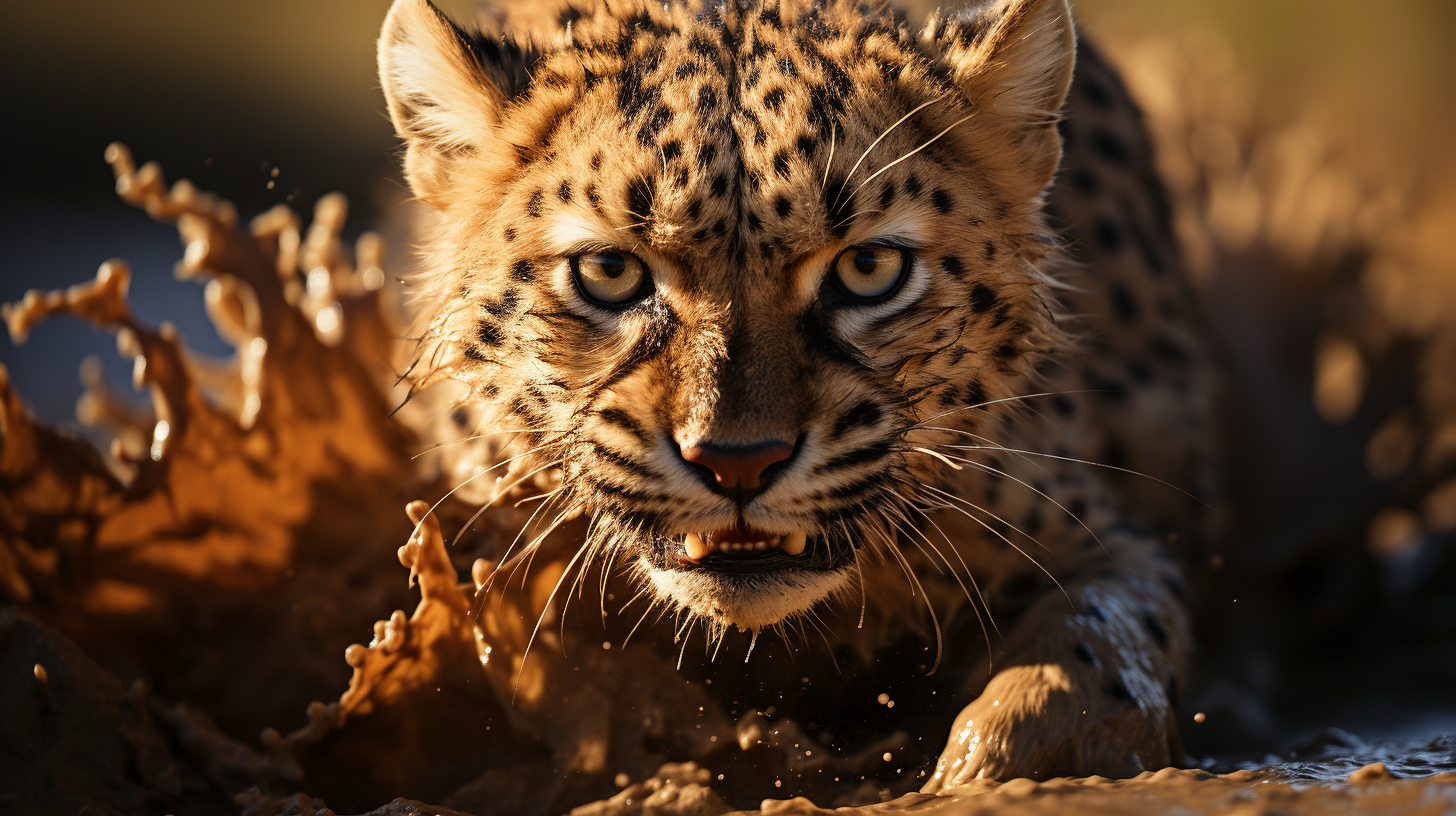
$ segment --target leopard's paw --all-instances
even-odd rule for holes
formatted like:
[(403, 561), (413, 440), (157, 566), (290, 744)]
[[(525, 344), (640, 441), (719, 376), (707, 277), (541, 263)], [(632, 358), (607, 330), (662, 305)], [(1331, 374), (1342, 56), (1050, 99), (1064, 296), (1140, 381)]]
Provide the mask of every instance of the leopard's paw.
[(1101, 677), (1102, 684), (1055, 663), (1010, 666), (994, 676), (981, 695), (958, 715), (947, 744), (924, 791), (932, 794), (979, 779), (1046, 778), (1060, 775), (1127, 777), (1148, 769), (1161, 768), (1183, 760), (1174, 717), (1164, 688), (1137, 672), (1124, 670), (1115, 677)]

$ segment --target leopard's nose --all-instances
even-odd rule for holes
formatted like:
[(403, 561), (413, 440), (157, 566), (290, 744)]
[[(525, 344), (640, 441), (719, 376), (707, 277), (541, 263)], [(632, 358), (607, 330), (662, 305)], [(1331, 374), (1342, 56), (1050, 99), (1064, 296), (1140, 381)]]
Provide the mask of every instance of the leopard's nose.
[(708, 442), (695, 443), (681, 448), (681, 456), (686, 461), (710, 471), (719, 489), (724, 491), (757, 490), (763, 484), (765, 471), (773, 465), (789, 459), (794, 453), (795, 445), (778, 440), (770, 440), (747, 445), (720, 445)]

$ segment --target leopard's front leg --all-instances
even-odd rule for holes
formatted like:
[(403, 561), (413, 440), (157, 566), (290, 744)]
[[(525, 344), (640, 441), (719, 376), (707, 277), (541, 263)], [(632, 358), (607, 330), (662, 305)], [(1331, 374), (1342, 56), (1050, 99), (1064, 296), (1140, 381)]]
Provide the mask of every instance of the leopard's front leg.
[(983, 692), (959, 714), (925, 792), (938, 792), (976, 779), (1043, 778), (1067, 774), (1122, 777), (1184, 761), (1174, 713), (1189, 646), (1188, 615), (1178, 596), (1181, 580), (1173, 566), (1158, 555), (1156, 543), (1128, 533), (1103, 538), (1110, 555), (1095, 560), (1061, 582), (1066, 592), (1053, 588), (1035, 601), (1011, 631)]

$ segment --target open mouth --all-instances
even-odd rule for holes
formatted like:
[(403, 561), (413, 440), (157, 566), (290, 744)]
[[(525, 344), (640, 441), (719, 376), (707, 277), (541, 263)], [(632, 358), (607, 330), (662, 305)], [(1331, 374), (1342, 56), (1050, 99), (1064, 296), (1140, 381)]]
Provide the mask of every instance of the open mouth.
[(797, 531), (786, 534), (769, 533), (740, 523), (732, 527), (705, 533), (688, 533), (682, 537), (679, 554), (679, 566), (735, 571), (752, 570), (788, 566), (793, 562), (802, 560), (808, 544), (808, 537), (805, 532)]
[(845, 585), (848, 568), (855, 560), (855, 549), (847, 543), (836, 547), (822, 535), (811, 536), (804, 531), (772, 533), (741, 523), (709, 532), (654, 536), (654, 546), (640, 561), (659, 596), (667, 598), (701, 616), (723, 623), (753, 629), (769, 626), (809, 608)]

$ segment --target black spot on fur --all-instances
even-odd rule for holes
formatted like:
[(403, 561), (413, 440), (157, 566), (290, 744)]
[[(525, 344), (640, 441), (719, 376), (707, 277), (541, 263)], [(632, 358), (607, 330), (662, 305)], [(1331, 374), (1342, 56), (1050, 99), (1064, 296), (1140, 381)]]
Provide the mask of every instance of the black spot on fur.
[(688, 220), (695, 221), (698, 219), (701, 209), (701, 202), (699, 199), (695, 199), (686, 206), (686, 215)]
[(775, 172), (780, 178), (786, 179), (790, 176), (791, 168), (791, 153), (786, 149), (781, 149), (774, 156), (773, 161)]
[(717, 47), (701, 34), (696, 34), (689, 42), (688, 47), (692, 51), (711, 60), (716, 58), (717, 54)]
[(593, 154), (590, 160), (589, 165), (592, 171), (596, 172), (600, 171), (604, 158), (603, 153), (599, 152)]
[(637, 139), (643, 146), (649, 146), (653, 144), (659, 134), (673, 118), (673, 112), (668, 108), (664, 106), (655, 109), (649, 118), (641, 126), (637, 132)]
[(945, 272), (958, 279), (964, 276), (965, 270), (960, 260), (954, 256), (949, 255), (941, 257), (941, 265)]
[(965, 406), (978, 406), (986, 403), (986, 397), (982, 383), (977, 379), (973, 379), (965, 384), (963, 397)]
[(714, 197), (721, 197), (726, 194), (728, 186), (728, 179), (726, 174), (720, 173), (714, 179), (711, 184), (711, 192)]
[(655, 189), (653, 181), (649, 178), (644, 176), (636, 179), (628, 184), (626, 190), (626, 203), (629, 214), (636, 218), (650, 220), (652, 211)]
[(983, 258), (988, 263), (994, 261), (997, 253), (997, 249), (994, 243), (987, 239), (983, 244)]
[(1042, 515), (1038, 509), (1032, 508), (1027, 514), (1022, 523), (1022, 530), (1029, 536), (1034, 536), (1038, 535), (1042, 527)]
[(1063, 395), (1057, 395), (1050, 398), (1050, 403), (1054, 411), (1059, 415), (1063, 417), (1073, 417), (1077, 411), (1074, 403)]
[(1085, 96), (1094, 106), (1105, 110), (1111, 108), (1113, 101), (1113, 97), (1101, 82), (1088, 73), (1082, 73), (1079, 77), (1082, 83), (1082, 88)]
[(504, 338), (499, 326), (490, 322), (481, 321), (477, 327), (477, 339), (481, 345), (492, 347), (499, 347), (502, 343)]
[(563, 203), (570, 203), (572, 196), (572, 189), (569, 181), (563, 180), (557, 190), (557, 198)]
[(775, 204), (775, 212), (778, 217), (782, 218), (787, 216), (790, 212), (792, 208), (792, 204), (787, 197), (781, 195), (777, 197)]
[(725, 219), (720, 218), (712, 227), (713, 234), (720, 236), (726, 233), (727, 227)]
[(846, 188), (846, 180), (842, 177), (831, 177), (823, 190), (823, 203), (828, 217), (830, 230), (835, 237), (842, 237), (849, 229), (852, 224), (854, 213), (854, 194)]
[(777, 64), (780, 72), (789, 78), (797, 78), (799, 74), (797, 67), (791, 59), (784, 57), (779, 60)]
[(864, 400), (854, 406), (836, 421), (833, 431), (834, 438), (842, 437), (847, 432), (856, 428), (873, 426), (879, 422), (883, 415), (881, 408), (871, 400)]
[(1145, 232), (1135, 224), (1129, 224), (1129, 230), (1133, 240), (1151, 273), (1158, 276), (1166, 275), (1168, 269), (1168, 264), (1165, 256), (1153, 243)]
[(656, 59), (643, 59), (630, 61), (619, 79), (617, 106), (624, 119), (630, 121), (644, 110), (656, 106), (660, 99), (661, 93), (658, 87), (644, 86), (645, 76), (657, 66), (661, 56), (659, 51)]
[(1101, 463), (1116, 468), (1127, 468), (1129, 463), (1125, 447), (1118, 441), (1113, 439), (1104, 446), (1101, 456)]
[(799, 152), (807, 159), (812, 157), (817, 147), (817, 143), (810, 135), (804, 135), (797, 138), (796, 146)]
[(592, 207), (597, 210), (601, 210), (601, 200), (596, 188), (595, 184), (588, 184), (583, 193)]
[(759, 217), (756, 213), (749, 213), (746, 220), (750, 230), (756, 231), (760, 229), (762, 225), (761, 219)]
[(1098, 193), (1102, 187), (1098, 178), (1091, 170), (1079, 167), (1069, 171), (1067, 175), (1068, 180), (1074, 189), (1085, 195), (1093, 195)]
[(931, 200), (933, 205), (940, 213), (945, 214), (949, 213), (953, 207), (953, 201), (950, 195), (943, 189), (938, 188), (931, 194)]
[(523, 283), (529, 283), (535, 280), (535, 273), (533, 265), (531, 261), (527, 259), (521, 259), (514, 262), (511, 268), (511, 274), (514, 279)]
[(1111, 221), (1104, 219), (1098, 219), (1094, 229), (1098, 241), (1105, 250), (1111, 253), (1117, 253), (1122, 247), (1124, 242), (1121, 230)]
[(893, 182), (886, 182), (882, 188), (879, 203), (882, 210), (888, 209), (894, 202), (896, 195), (896, 190)]
[(542, 190), (538, 189), (532, 192), (528, 198), (526, 209), (528, 215), (533, 218), (539, 218), (542, 214), (542, 207), (544, 195)]
[(509, 287), (498, 300), (486, 300), (484, 307), (487, 312), (497, 318), (503, 317), (515, 311), (519, 301), (519, 294), (517, 290)]
[(923, 188), (922, 184), (916, 175), (912, 173), (906, 179), (904, 183), (904, 188), (907, 194), (912, 197), (917, 197), (921, 193)]
[(698, 155), (698, 161), (701, 169), (705, 172), (712, 164), (716, 158), (717, 154), (717, 146), (712, 143), (706, 143), (699, 148)]
[(1157, 645), (1161, 648), (1166, 648), (1169, 644), (1169, 635), (1167, 631), (1155, 614), (1152, 611), (1146, 610), (1143, 613), (1143, 623), (1144, 627)]
[(517, 236), (516, 230), (511, 227), (507, 227), (504, 229), (503, 236), (504, 240), (508, 242), (514, 241)]
[(1125, 164), (1129, 159), (1129, 152), (1126, 146), (1113, 135), (1105, 130), (1094, 129), (1091, 134), (1091, 144), (1094, 151), (1104, 158), (1119, 164)]
[(971, 296), (972, 310), (978, 314), (987, 312), (997, 304), (998, 298), (994, 291), (984, 284), (977, 282), (972, 289)]
[(676, 140), (671, 140), (660, 145), (660, 151), (664, 162), (671, 162), (680, 156), (682, 151), (682, 147), (680, 142)]
[(763, 103), (768, 110), (776, 112), (782, 104), (785, 98), (785, 92), (783, 88), (775, 88), (764, 94)]
[(697, 109), (699, 113), (706, 116), (717, 110), (719, 99), (716, 89), (708, 85), (704, 85), (699, 89), (697, 99)]
[(1109, 286), (1109, 294), (1115, 316), (1124, 323), (1132, 323), (1137, 320), (1140, 309), (1134, 297), (1128, 289), (1120, 283), (1114, 283)]

